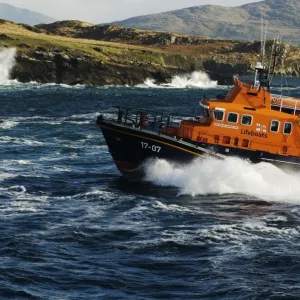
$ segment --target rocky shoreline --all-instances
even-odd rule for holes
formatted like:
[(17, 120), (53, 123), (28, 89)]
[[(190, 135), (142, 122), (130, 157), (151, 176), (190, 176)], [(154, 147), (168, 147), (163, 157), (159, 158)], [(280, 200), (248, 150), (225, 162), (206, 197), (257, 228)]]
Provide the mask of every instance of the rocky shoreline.
[[(106, 28), (108, 42), (99, 39), (106, 39), (102, 29), (102, 35), (98, 36), (99, 40), (96, 40), (97, 34), (93, 35), (94, 41), (84, 37), (82, 29), (78, 29), (78, 23), (73, 29), (73, 36), (76, 29), (81, 38), (69, 37), (65, 30), (63, 37), (48, 31), (44, 28), (25, 26), (5, 21), (0, 23), (0, 49), (6, 49), (14, 46), (17, 50), (16, 63), (11, 73), (11, 77), (21, 82), (27, 82), (34, 81), (42, 83), (53, 83), (97, 85), (134, 85), (142, 83), (148, 78), (152, 78), (158, 83), (165, 83), (170, 81), (174, 75), (189, 74), (194, 71), (202, 71), (207, 73), (212, 80), (216, 80), (221, 84), (230, 84), (233, 74), (245, 75), (253, 72), (255, 64), (259, 58), (259, 43), (255, 42), (241, 43), (234, 41), (206, 39), (195, 37), (178, 36), (174, 38), (172, 34), (145, 32), (138, 31), (133, 39), (133, 30), (123, 29), (125, 43), (119, 43), (122, 39), (122, 30), (118, 28)], [(300, 49), (295, 47), (289, 47), (284, 63), (277, 70), (288, 75), (300, 76)], [(97, 27), (93, 32), (101, 30)], [(152, 36), (147, 38), (147, 34)], [(70, 23), (68, 28), (70, 32)]]
[(193, 59), (173, 56), (166, 59), (177, 61), (176, 64), (171, 61), (167, 65), (165, 62), (161, 64), (142, 62), (132, 62), (126, 65), (119, 62), (104, 63), (95, 56), (72, 53), (57, 49), (51, 50), (43, 48), (37, 48), (36, 50), (25, 53), (18, 51), (16, 57), (16, 63), (11, 73), (11, 78), (16, 79), (21, 82), (27, 82), (34, 81), (42, 83), (62, 83), (72, 85), (76, 84), (97, 85), (136, 85), (142, 83), (148, 78), (154, 79), (156, 83), (166, 83), (170, 81), (173, 76), (178, 75), (188, 74), (194, 71), (203, 71), (209, 74), (210, 78), (219, 82), (219, 84), (228, 84), (231, 80), (233, 74), (238, 74), (243, 75), (247, 74), (249, 68), (249, 64), (238, 64), (234, 65), (226, 64), (218, 64), (212, 60), (204, 60), (201, 65)]

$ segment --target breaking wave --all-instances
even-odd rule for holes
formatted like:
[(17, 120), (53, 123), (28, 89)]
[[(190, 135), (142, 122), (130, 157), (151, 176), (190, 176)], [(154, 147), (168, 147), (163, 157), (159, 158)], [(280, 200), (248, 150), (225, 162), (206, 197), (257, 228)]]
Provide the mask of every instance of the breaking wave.
[(218, 83), (217, 81), (212, 81), (206, 73), (197, 71), (199, 72), (194, 72), (190, 74), (181, 76), (174, 76), (171, 81), (170, 83), (162, 84), (156, 84), (154, 79), (146, 79), (143, 86), (140, 85), (140, 87), (147, 86), (145, 87), (156, 88), (213, 88), (217, 87)]
[(180, 194), (192, 195), (223, 194), (243, 194), (256, 197), (264, 200), (300, 204), (300, 173), (287, 173), (273, 165), (268, 163), (264, 163), (254, 164), (242, 159), (233, 157), (229, 157), (224, 160), (220, 160), (215, 158), (208, 157), (195, 160), (192, 164), (178, 165), (167, 162), (169, 161), (159, 159), (149, 162), (145, 165), (146, 173), (146, 180), (161, 186), (174, 186), (180, 188)]
[(11, 84), (12, 81), (10, 79), (10, 73), (13, 67), (14, 67), (15, 61), (16, 49), (14, 48), (9, 48), (11, 49), (4, 50), (0, 52), (0, 85), (6, 85)]

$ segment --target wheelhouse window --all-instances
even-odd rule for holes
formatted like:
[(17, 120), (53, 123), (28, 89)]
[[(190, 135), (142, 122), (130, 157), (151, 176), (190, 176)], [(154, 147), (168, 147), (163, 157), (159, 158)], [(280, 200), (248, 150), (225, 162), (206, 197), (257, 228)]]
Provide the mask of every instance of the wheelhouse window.
[(205, 106), (201, 101), (200, 104), (200, 111), (201, 115), (205, 117), (206, 118), (210, 118), (210, 113), (209, 108), (206, 104)]
[(203, 113), (204, 117), (209, 118), (210, 118), (210, 113), (208, 108), (204, 108), (203, 111)]
[(293, 124), (289, 122), (285, 122), (287, 123), (284, 123), (284, 126), (283, 133), (287, 135), (290, 135), (292, 131), (293, 125)]
[(242, 117), (241, 124), (246, 126), (250, 126), (252, 125), (253, 117), (254, 116), (248, 115), (243, 115)]
[(229, 123), (237, 123), (238, 121), (238, 115), (239, 114), (230, 112), (229, 114), (228, 112), (227, 121)]
[(272, 120), (271, 122), (270, 129), (271, 132), (278, 133), (280, 125), (280, 122), (276, 120)]
[(224, 120), (224, 116), (225, 114), (224, 110), (216, 109), (215, 108), (213, 115), (214, 113), (214, 119), (218, 121), (222, 121)]

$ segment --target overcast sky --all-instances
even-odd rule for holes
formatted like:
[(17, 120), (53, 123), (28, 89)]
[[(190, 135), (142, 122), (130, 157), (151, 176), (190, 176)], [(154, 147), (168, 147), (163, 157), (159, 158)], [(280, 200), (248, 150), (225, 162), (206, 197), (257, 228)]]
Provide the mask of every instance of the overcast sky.
[(25, 8), (39, 12), (58, 20), (75, 19), (83, 21), (87, 21), (93, 23), (101, 23), (115, 21), (141, 15), (155, 13), (183, 8), (187, 7), (207, 4), (211, 4), (227, 6), (238, 6), (246, 3), (257, 2), (260, 0), (175, 0), (4, 0), (0, 1), (22, 8)]

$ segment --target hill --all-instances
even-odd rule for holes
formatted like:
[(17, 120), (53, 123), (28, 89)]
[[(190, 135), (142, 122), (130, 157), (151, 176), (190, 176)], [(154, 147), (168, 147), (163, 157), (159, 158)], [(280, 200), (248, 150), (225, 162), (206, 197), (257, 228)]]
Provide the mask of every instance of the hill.
[(48, 24), (40, 24), (33, 27), (34, 30), (46, 32), (51, 34), (76, 38), (80, 38), (116, 42), (140, 45), (167, 46), (174, 44), (178, 45), (191, 44), (201, 44), (204, 42), (213, 41), (211, 39), (193, 36), (183, 35), (168, 32), (140, 30), (131, 28), (125, 28), (115, 25), (96, 25), (75, 20), (70, 20), (66, 21), (60, 21)]
[(18, 23), (22, 23), (30, 25), (34, 25), (42, 23), (50, 23), (55, 21), (54, 19), (40, 13), (35, 12), (30, 10), (18, 8), (9, 4), (4, 3), (0, 3), (0, 19), (5, 19), (14, 22)]
[[(116, 26), (98, 26), (78, 21), (64, 21), (47, 25), (31, 26), (0, 20), (0, 50), (13, 47), (17, 49), (16, 65), (12, 73), (12, 78), (22, 82), (35, 81), (44, 83), (51, 82), (71, 84), (81, 83), (91, 85), (132, 85), (143, 83), (145, 79), (152, 78), (159, 82), (168, 82), (175, 75), (186, 74), (195, 71), (203, 71), (209, 74), (213, 80), (217, 80), (221, 83), (231, 83), (232, 74), (245, 75), (252, 71), (259, 57), (260, 47), (260, 42), (238, 42), (230, 40), (205, 39), (191, 36), (131, 29), (126, 29)], [(288, 51), (281, 71), (293, 75), (300, 75), (300, 49), (289, 45), (283, 45)], [(272, 44), (268, 43), (268, 48)]]
[(241, 40), (260, 40), (261, 14), (267, 22), (268, 20), (268, 36), (271, 38), (278, 35), (282, 36), (283, 40), (296, 44), (300, 44), (300, 0), (266, 0), (259, 2), (253, 3), (236, 7), (226, 7), (211, 5), (197, 6), (174, 11), (136, 17), (113, 23), (121, 26), (146, 30), (159, 30), (199, 36), (204, 36), (214, 38), (221, 38)]

